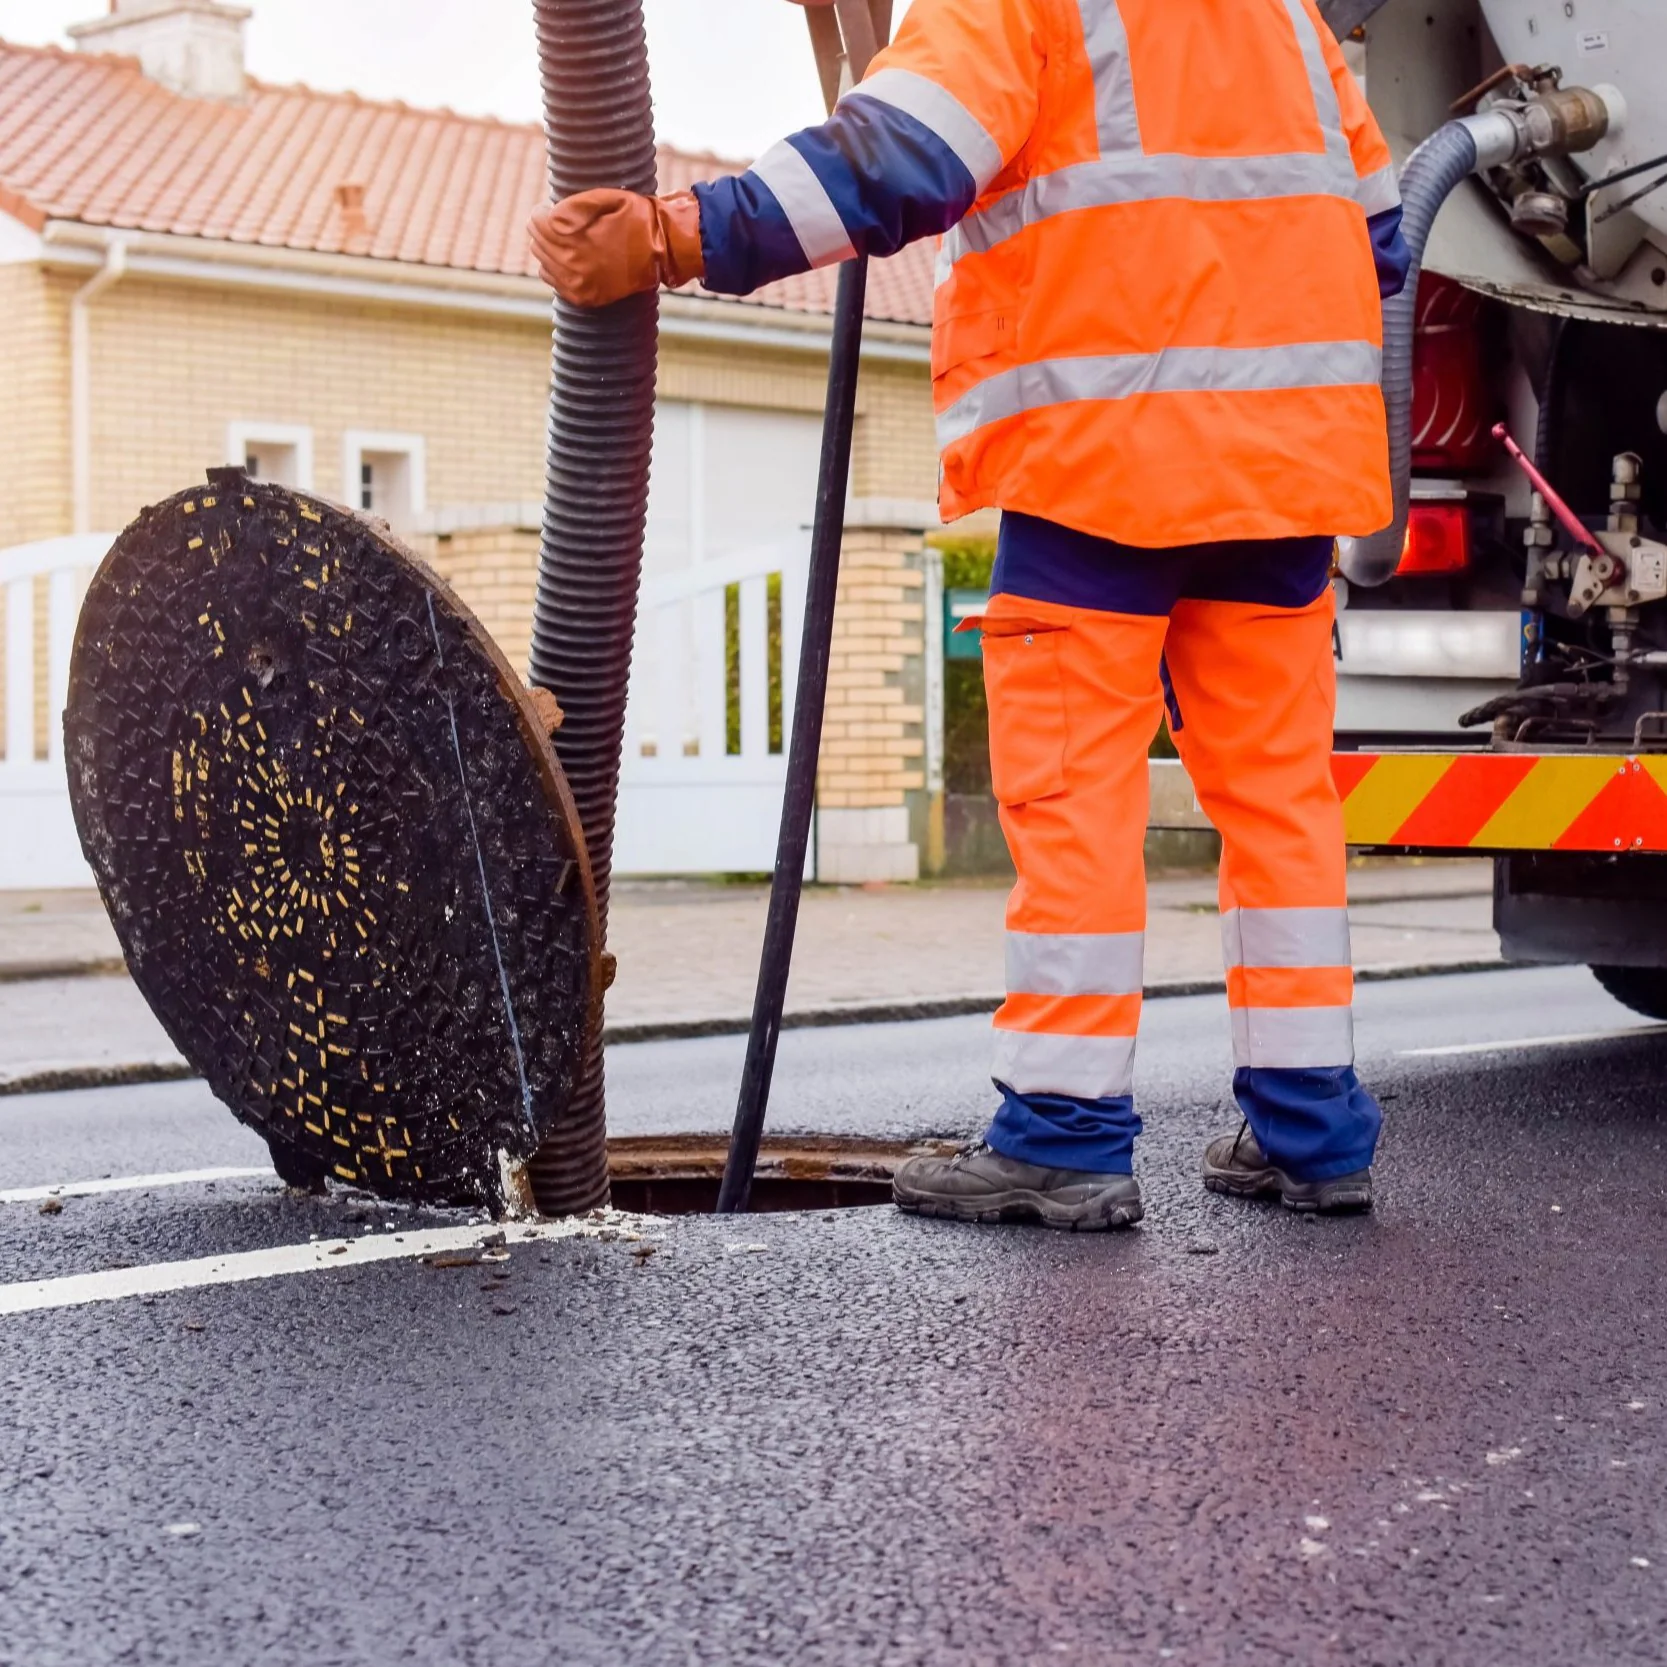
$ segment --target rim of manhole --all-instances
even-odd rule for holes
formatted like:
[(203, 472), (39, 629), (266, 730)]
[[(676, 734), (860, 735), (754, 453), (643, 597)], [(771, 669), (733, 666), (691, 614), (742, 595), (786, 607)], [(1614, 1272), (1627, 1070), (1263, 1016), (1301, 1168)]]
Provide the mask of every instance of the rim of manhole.
[[(893, 1174), (906, 1160), (919, 1155), (949, 1155), (961, 1143), (947, 1140), (900, 1141), (829, 1136), (777, 1137), (762, 1141), (749, 1204), (752, 1212), (857, 1208), (891, 1203)], [(711, 1135), (610, 1137), (608, 1151), (612, 1204), (619, 1209), (648, 1214), (706, 1214), (714, 1211), (728, 1149), (727, 1138)]]

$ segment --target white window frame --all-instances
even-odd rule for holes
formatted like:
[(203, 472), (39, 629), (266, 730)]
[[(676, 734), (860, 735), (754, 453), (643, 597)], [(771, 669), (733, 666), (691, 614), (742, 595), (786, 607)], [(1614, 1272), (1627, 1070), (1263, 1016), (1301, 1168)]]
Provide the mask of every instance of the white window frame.
[(312, 491), (314, 487), (314, 450), (313, 431), (311, 426), (263, 422), (235, 421), (227, 425), (227, 462), (237, 467), (245, 467), (249, 449), (265, 443), (293, 448), (296, 460), (296, 490)]
[(351, 429), (344, 432), (342, 472), (343, 501), (357, 511), (361, 501), (361, 472), (365, 453), (396, 453), (406, 456), (410, 494), (409, 515), (412, 521), (426, 513), (426, 442), (422, 435), (413, 433)]

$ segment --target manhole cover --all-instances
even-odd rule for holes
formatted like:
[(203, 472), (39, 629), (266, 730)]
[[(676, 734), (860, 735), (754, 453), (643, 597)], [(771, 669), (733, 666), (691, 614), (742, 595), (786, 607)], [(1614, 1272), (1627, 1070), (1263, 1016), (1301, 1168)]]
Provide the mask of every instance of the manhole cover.
[(499, 1183), (499, 1152), (528, 1156), (570, 1099), (598, 995), (598, 932), (588, 867), (568, 792), (532, 702), (486, 632), (438, 578), (366, 519), (229, 470), (145, 513), (119, 539), (92, 582), (78, 628), (64, 728), (77, 827), (135, 980), (177, 1046), (232, 1111), (269, 1141), (280, 1175), (301, 1183), (332, 1176), (384, 1194), (431, 1201), (490, 1197)]
[[(781, 1136), (764, 1138), (749, 1198), (750, 1212), (841, 1209), (891, 1203), (891, 1179), (902, 1162), (919, 1154), (951, 1154), (959, 1143), (944, 1141), (901, 1142), (859, 1138)], [(715, 1208), (727, 1153), (727, 1141), (710, 1135), (614, 1137), (608, 1143), (611, 1202), (616, 1208), (647, 1214), (710, 1214)]]

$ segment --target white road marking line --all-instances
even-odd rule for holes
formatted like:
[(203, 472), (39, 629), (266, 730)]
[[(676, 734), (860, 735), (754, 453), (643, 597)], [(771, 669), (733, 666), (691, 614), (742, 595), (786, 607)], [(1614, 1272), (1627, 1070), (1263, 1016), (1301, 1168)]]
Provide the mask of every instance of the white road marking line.
[(1523, 1050), (1626, 1038), (1650, 1036), (1667, 1033), (1667, 1024), (1651, 1024), (1608, 1030), (1483, 1042), (1455, 1044), (1398, 1051), (1400, 1057), (1434, 1057)]
[(483, 1222), (463, 1226), (309, 1242), (189, 1260), (0, 1285), (0, 1317), (309, 1272), (326, 1271), (481, 1247), (489, 1235), (501, 1231), (509, 1244), (552, 1241), (659, 1224), (652, 1218), (612, 1213), (604, 1223), (581, 1219), (495, 1224)]
[(276, 1176), (270, 1166), (256, 1167), (224, 1167), (79, 1181), (0, 1191), (0, 1205), (43, 1201), (49, 1198), (71, 1198), (228, 1180)]

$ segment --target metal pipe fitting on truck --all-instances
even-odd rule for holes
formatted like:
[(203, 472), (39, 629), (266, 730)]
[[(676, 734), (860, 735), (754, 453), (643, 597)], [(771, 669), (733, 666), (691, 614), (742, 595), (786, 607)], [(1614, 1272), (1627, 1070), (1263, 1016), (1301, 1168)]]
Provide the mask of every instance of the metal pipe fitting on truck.
[(1430, 232), (1442, 205), (1466, 177), (1537, 155), (1562, 154), (1588, 149), (1623, 122), (1626, 105), (1617, 89), (1550, 88), (1519, 104), (1502, 105), (1448, 122), (1415, 149), (1402, 170), (1403, 234), (1412, 260), (1403, 290), (1385, 303), (1381, 382), (1387, 412), (1393, 512), (1391, 523), (1371, 536), (1339, 539), (1339, 566), (1349, 583), (1371, 587), (1383, 584), (1395, 574), (1404, 553), (1410, 499), (1412, 362), (1419, 277)]

